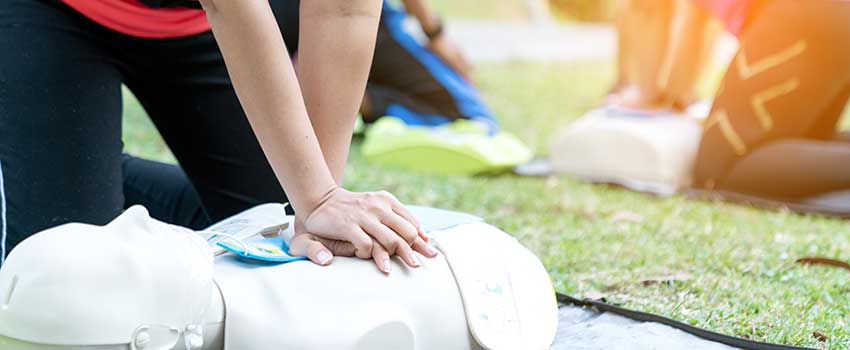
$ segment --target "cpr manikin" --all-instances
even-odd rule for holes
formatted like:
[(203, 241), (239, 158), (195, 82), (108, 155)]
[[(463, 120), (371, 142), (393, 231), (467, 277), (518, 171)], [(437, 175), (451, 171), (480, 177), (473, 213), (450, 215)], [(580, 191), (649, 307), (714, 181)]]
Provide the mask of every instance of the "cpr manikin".
[[(214, 297), (213, 258), (207, 242), (197, 235), (178, 230), (174, 227), (151, 219), (144, 207), (133, 207), (104, 227), (72, 223), (46, 230), (27, 239), (8, 258), (0, 271), (0, 335), (28, 342), (82, 346), (97, 344), (128, 344), (135, 336), (138, 345), (155, 345), (159, 339), (168, 338), (175, 344), (179, 335), (184, 334), (188, 343), (200, 343), (202, 318), (211, 306), (210, 300)], [(2, 349), (19, 348), (33, 349), (31, 344), (4, 343)]]
[(572, 175), (594, 182), (614, 183), (640, 191), (669, 195), (690, 185), (692, 171), (702, 132), (700, 121), (705, 112), (696, 110), (691, 114), (659, 113), (655, 114), (612, 107), (605, 107), (591, 111), (557, 134), (551, 146), (550, 159), (553, 170), (560, 173)]
[(105, 227), (71, 224), (38, 233), (16, 247), (0, 271), (0, 348), (13, 349), (359, 349), (545, 349), (552, 343), (557, 325), (557, 308), (549, 278), (538, 259), (504, 232), (478, 221), (429, 232), (437, 249), (442, 253), (436, 259), (424, 259), (422, 268), (412, 271), (398, 262), (389, 277), (377, 271), (370, 261), (338, 257), (330, 267), (321, 267), (305, 260), (272, 266), (247, 263), (231, 255), (214, 259), (205, 241), (197, 235), (150, 219), (144, 209), (136, 206)]

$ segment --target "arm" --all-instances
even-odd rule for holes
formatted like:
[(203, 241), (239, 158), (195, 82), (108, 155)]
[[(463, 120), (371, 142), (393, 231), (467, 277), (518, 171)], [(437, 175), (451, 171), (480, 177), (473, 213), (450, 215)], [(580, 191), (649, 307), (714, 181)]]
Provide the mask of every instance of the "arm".
[[(329, 192), (333, 191), (337, 186), (326, 163), (309, 119), (293, 68), (269, 4), (265, 1), (230, 1), (202, 0), (209, 21), (224, 58), (235, 89), (252, 127), (275, 173), (289, 197), (296, 212), (312, 212)], [(285, 119), (280, 116), (283, 112), (287, 114)]]
[(663, 70), (662, 63), (669, 46), (669, 38), (675, 0), (632, 0), (627, 2), (626, 10), (620, 13), (621, 18), (618, 29), (625, 41), (621, 44), (629, 48), (623, 57), (624, 69), (627, 81), (635, 89), (627, 89), (622, 95), (619, 103), (627, 107), (649, 109), (663, 108), (663, 86), (659, 86), (659, 74)]
[(717, 28), (711, 25), (709, 13), (691, 1), (683, 0), (678, 0), (675, 6), (675, 13), (672, 22), (671, 41), (662, 65), (663, 68), (659, 75), (659, 86), (664, 86), (664, 94), (668, 101), (675, 107), (685, 108), (696, 100), (696, 89), (705, 67), (710, 61)]
[[(201, 0), (217, 42), (221, 50), (232, 82), (248, 119), (271, 166), (289, 196), (296, 213), (296, 230), (300, 229), (304, 238), (293, 239), (291, 247), (293, 254), (309, 256), (314, 262), (324, 265), (331, 263), (332, 254), (324, 242), (338, 241), (350, 243), (354, 254), (361, 258), (374, 258), (379, 267), (386, 272), (390, 256), (398, 255), (411, 266), (420, 266), (410, 247), (428, 256), (434, 256), (419, 236), (421, 232), (414, 218), (393, 196), (387, 193), (351, 193), (339, 187), (326, 162), (319, 141), (311, 124), (297, 78), (269, 4), (265, 1)], [(341, 84), (343, 90), (363, 87), (366, 78), (356, 75), (357, 67), (349, 78), (363, 82), (313, 81), (329, 91), (322, 96), (332, 93), (336, 87), (330, 84)], [(322, 3), (336, 4), (346, 14), (347, 0), (327, 1)], [(324, 38), (323, 45), (342, 45), (332, 36)], [(335, 62), (327, 60), (304, 64), (328, 65)], [(329, 110), (345, 109), (347, 104), (343, 103)], [(348, 98), (357, 97), (358, 93), (348, 91)], [(345, 156), (332, 160), (344, 162)], [(334, 21), (330, 20), (325, 25), (334, 26)], [(328, 149), (335, 153), (339, 149)]]
[(423, 32), (427, 33), (432, 32), (438, 28), (442, 24), (440, 19), (429, 5), (426, 0), (404, 0), (402, 1), (407, 12), (414, 16), (420, 24)]
[(404, 8), (418, 20), (423, 32), (427, 35), (430, 33), (427, 47), (443, 60), (447, 64), (461, 75), (465, 79), (470, 82), (472, 81), (472, 67), (458, 47), (445, 34), (442, 29), (443, 24), (440, 18), (426, 0), (403, 0)]
[(374, 51), (378, 20), (380, 15), (381, 1), (369, 0), (314, 1), (301, 1), (300, 20), (300, 40), (298, 74), (307, 110), (327, 164), (337, 184), (342, 185), (344, 167), (347, 159), (353, 126), (364, 92)]

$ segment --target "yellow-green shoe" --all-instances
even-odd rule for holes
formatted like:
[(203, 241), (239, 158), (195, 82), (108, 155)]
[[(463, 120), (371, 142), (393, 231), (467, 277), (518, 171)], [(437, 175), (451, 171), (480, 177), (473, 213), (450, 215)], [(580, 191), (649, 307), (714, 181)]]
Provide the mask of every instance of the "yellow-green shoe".
[(366, 124), (363, 120), (362, 115), (358, 114), (357, 118), (356, 118), (352, 133), (355, 136), (362, 136), (365, 132), (366, 128)]
[(409, 126), (399, 119), (392, 117), (382, 117), (367, 130), (363, 146), (363, 154), (370, 162), (425, 172), (455, 175), (468, 175), (509, 171), (516, 165), (527, 162), (533, 157), (533, 152), (517, 138), (509, 133), (502, 131), (490, 136), (485, 124), (469, 120), (458, 120), (440, 127)]

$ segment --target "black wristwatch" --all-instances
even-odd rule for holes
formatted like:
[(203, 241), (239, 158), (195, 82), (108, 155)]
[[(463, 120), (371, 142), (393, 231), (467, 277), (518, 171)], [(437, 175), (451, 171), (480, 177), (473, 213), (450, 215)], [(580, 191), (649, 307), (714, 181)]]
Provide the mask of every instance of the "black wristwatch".
[(436, 27), (430, 30), (425, 30), (423, 27), (423, 32), (428, 39), (432, 40), (442, 35), (444, 31), (444, 27), (442, 18), (438, 17), (437, 18), (436, 23), (437, 23)]

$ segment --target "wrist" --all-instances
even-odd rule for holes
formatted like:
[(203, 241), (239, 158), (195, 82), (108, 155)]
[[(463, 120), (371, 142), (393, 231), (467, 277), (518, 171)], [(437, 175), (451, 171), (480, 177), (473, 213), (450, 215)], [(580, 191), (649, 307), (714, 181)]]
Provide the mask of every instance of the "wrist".
[(317, 191), (311, 191), (309, 198), (302, 203), (302, 208), (296, 209), (296, 215), (302, 218), (306, 221), (309, 216), (325, 203), (340, 188), (335, 182), (324, 187), (317, 187)]

